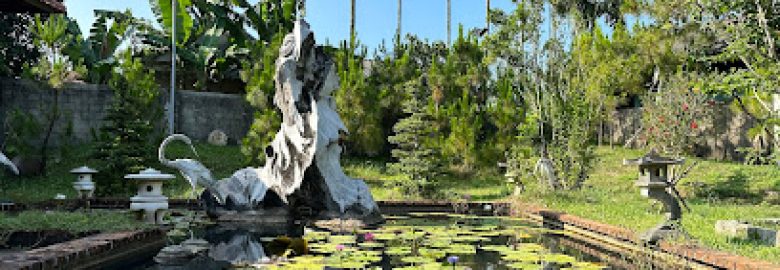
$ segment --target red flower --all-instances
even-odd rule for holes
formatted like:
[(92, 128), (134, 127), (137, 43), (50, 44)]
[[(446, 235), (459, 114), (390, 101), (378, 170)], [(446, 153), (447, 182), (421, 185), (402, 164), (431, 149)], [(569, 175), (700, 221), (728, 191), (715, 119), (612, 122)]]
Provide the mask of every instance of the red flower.
[(686, 103), (685, 102), (682, 106), (683, 111), (687, 111), (688, 109), (688, 104)]
[(691, 122), (690, 127), (693, 129), (697, 129), (698, 127), (698, 126), (695, 120)]

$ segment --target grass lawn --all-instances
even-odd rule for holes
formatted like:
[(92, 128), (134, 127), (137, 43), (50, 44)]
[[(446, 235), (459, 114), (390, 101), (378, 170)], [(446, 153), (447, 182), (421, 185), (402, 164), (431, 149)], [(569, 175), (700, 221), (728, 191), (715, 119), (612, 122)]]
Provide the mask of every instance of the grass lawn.
[(110, 232), (121, 231), (145, 228), (152, 228), (153, 226), (136, 220), (133, 213), (116, 211), (109, 211), (93, 210), (89, 212), (41, 211), (31, 210), (33, 211), (24, 211), (17, 214), (12, 214), (0, 213), (0, 231), (4, 232), (15, 231), (32, 231), (55, 230), (62, 230), (74, 233), (97, 231), (102, 232)]
[[(730, 219), (780, 218), (780, 207), (776, 199), (765, 199), (766, 191), (780, 191), (780, 170), (772, 166), (749, 166), (733, 163), (702, 160), (682, 182), (680, 187), (693, 211), (684, 213), (683, 224), (687, 232), (700, 244), (717, 249), (729, 251), (746, 256), (780, 263), (780, 249), (758, 245), (748, 242), (730, 239), (715, 234), (714, 225), (717, 220)], [(599, 159), (594, 171), (583, 190), (554, 192), (546, 189), (535, 181), (527, 181), (527, 191), (513, 200), (537, 204), (583, 217), (631, 229), (639, 232), (650, 228), (662, 220), (662, 216), (647, 198), (642, 197), (633, 183), (637, 177), (637, 167), (622, 165), (622, 159), (642, 156), (643, 151), (616, 148), (600, 147), (597, 151)], [(47, 176), (3, 179), (1, 184), (0, 198), (10, 198), (18, 202), (30, 202), (52, 199), (58, 192), (72, 197), (76, 195), (71, 186), (75, 178), (67, 172), (71, 169), (89, 163), (87, 159), (88, 146), (84, 146), (74, 156), (53, 164)], [(509, 193), (503, 178), (496, 168), (489, 168), (467, 176), (451, 174), (446, 174), (436, 180), (440, 183), (438, 189), (443, 199), (454, 199), (466, 194), (471, 195), (472, 200), (493, 200), (504, 199)], [(384, 160), (346, 159), (342, 160), (345, 171), (350, 177), (366, 179), (376, 200), (398, 200), (409, 199), (395, 189), (387, 187), (386, 182), (401, 179), (400, 175), (389, 173)], [(245, 166), (242, 155), (236, 145), (223, 147), (204, 144), (196, 144), (201, 160), (218, 179), (228, 177), (232, 172)], [(155, 164), (157, 169), (176, 174), (178, 178), (165, 184), (165, 194), (173, 198), (192, 198), (190, 186), (174, 171)], [(169, 159), (193, 157), (188, 148), (177, 142), (169, 148)], [(689, 185), (695, 182), (699, 185)]]
[[(770, 190), (780, 190), (780, 170), (773, 166), (747, 166), (733, 163), (698, 160), (700, 162), (680, 184), (681, 191), (688, 200), (692, 212), (683, 212), (683, 227), (694, 238), (694, 242), (716, 249), (728, 251), (745, 256), (780, 263), (780, 248), (761, 246), (745, 241), (729, 239), (714, 232), (714, 225), (717, 220), (732, 219), (748, 220), (758, 218), (780, 218), (780, 208), (775, 201), (762, 201), (764, 192)], [(638, 175), (636, 166), (622, 166), (622, 159), (641, 156), (645, 152), (618, 148), (603, 147), (598, 149), (599, 161), (584, 190), (567, 192), (553, 192), (545, 190), (535, 181), (528, 182), (527, 191), (516, 200), (523, 202), (528, 202), (587, 218), (631, 229), (640, 232), (651, 228), (663, 219), (658, 209), (654, 208), (648, 199), (640, 195), (638, 189), (632, 185)], [(697, 188), (685, 183), (700, 182), (709, 187)]]
[[(71, 186), (76, 177), (68, 172), (72, 169), (84, 165), (91, 166), (89, 159), (90, 145), (82, 145), (70, 157), (50, 164), (47, 175), (31, 177), (18, 177), (5, 175), (6, 178), (0, 178), (0, 198), (10, 199), (16, 202), (35, 202), (53, 199), (59, 193), (63, 194), (70, 198), (76, 197), (76, 193)], [(441, 194), (470, 194), (474, 200), (492, 200), (504, 197), (508, 192), (506, 188), (502, 183), (503, 179), (496, 170), (478, 173), (468, 177), (446, 175), (439, 179)], [(385, 161), (344, 158), (343, 163), (345, 173), (351, 177), (365, 179), (377, 200), (403, 200), (404, 196), (395, 190), (386, 188), (384, 183), (389, 180), (398, 180), (402, 176), (389, 173), (386, 167)], [(198, 142), (195, 147), (199, 155), (198, 160), (211, 170), (215, 178), (220, 179), (228, 177), (237, 170), (247, 166), (238, 146), (215, 146)], [(158, 163), (151, 166), (166, 173), (176, 174), (177, 179), (164, 183), (164, 193), (171, 198), (193, 198), (190, 186), (179, 174), (176, 170), (166, 168)], [(194, 157), (189, 148), (181, 143), (174, 143), (169, 146), (166, 157), (170, 159)], [(95, 179), (99, 190), (101, 179)], [(120, 196), (130, 196), (133, 194), (129, 193)], [(5, 176), (0, 173), (0, 177)]]

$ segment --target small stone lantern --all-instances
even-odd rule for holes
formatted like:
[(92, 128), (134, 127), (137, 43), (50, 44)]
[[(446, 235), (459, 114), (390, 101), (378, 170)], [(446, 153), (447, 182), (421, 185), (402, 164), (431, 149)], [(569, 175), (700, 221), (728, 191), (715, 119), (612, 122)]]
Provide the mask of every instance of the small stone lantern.
[(641, 236), (642, 240), (653, 243), (659, 240), (680, 233), (677, 229), (680, 223), (681, 217), (681, 210), (679, 201), (668, 190), (673, 187), (670, 179), (669, 170), (669, 166), (674, 165), (681, 164), (685, 161), (681, 159), (675, 159), (659, 156), (653, 148), (649, 153), (642, 157), (636, 159), (624, 160), (624, 165), (635, 165), (639, 167), (639, 179), (635, 182), (635, 186), (639, 187), (642, 196), (656, 200), (663, 203), (665, 214), (667, 219), (660, 224), (646, 232)]
[(73, 182), (73, 187), (77, 192), (79, 198), (83, 199), (87, 199), (92, 198), (95, 188), (95, 184), (92, 180), (92, 175), (97, 173), (98, 171), (95, 170), (86, 166), (84, 166), (71, 170), (70, 173), (77, 176), (77, 181)]
[(505, 163), (499, 163), (499, 167), (503, 168), (507, 171), (504, 175), (507, 184), (513, 191), (513, 196), (518, 196), (524, 191), (524, 187), (522, 183), (518, 178), (519, 176), (517, 172), (517, 160), (510, 159)]
[(137, 181), (138, 187), (138, 191), (137, 195), (131, 198), (130, 210), (142, 211), (143, 218), (147, 223), (156, 224), (161, 224), (164, 213), (164, 210), (168, 209), (168, 198), (162, 194), (162, 188), (163, 182), (175, 178), (175, 176), (170, 174), (164, 174), (157, 170), (151, 168), (147, 168), (139, 173), (126, 175), (125, 179)]

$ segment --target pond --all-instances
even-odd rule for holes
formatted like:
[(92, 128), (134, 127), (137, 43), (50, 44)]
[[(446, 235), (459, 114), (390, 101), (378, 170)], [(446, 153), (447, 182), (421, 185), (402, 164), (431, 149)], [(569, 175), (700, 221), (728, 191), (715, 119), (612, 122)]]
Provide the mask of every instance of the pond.
[(435, 213), (414, 213), (404, 216), (386, 216), (387, 222), (379, 227), (358, 229), (345, 224), (330, 224), (329, 228), (294, 226), (269, 231), (245, 226), (229, 226), (185, 221), (169, 234), (171, 244), (159, 254), (157, 260), (167, 265), (156, 264), (149, 262), (136, 269), (219, 269), (234, 266), (264, 269), (620, 269), (560, 243), (556, 232), (535, 226), (521, 218)]

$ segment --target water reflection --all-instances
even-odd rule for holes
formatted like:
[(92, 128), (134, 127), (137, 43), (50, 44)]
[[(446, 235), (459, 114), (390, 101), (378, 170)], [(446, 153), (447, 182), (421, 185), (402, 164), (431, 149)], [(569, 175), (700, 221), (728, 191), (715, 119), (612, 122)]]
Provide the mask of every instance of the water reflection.
[(221, 224), (217, 226), (212, 226), (200, 231), (191, 231), (191, 237), (174, 245), (167, 246), (156, 255), (154, 261), (159, 264), (149, 269), (163, 269), (167, 270), (180, 269), (222, 269), (234, 266), (247, 266), (270, 263), (280, 256), (301, 255), (306, 253), (306, 242), (300, 237), (302, 233), (302, 227), (272, 228), (265, 227), (245, 226), (234, 224)]

